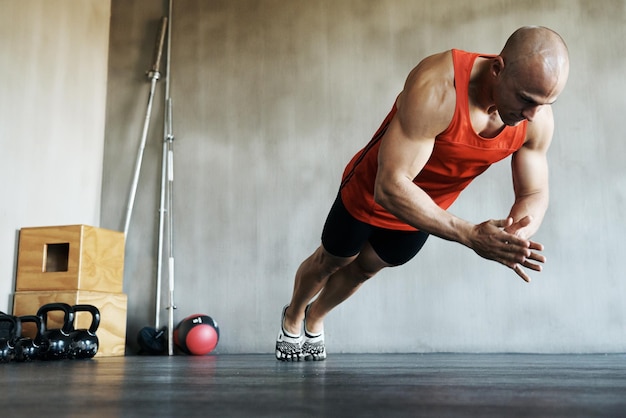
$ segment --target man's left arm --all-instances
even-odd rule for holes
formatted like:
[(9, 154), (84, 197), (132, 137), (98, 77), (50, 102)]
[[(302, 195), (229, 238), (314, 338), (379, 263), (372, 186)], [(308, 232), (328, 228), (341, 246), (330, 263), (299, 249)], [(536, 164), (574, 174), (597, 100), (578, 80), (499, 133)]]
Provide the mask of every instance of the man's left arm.
[[(511, 164), (515, 201), (509, 213), (511, 225), (503, 229), (507, 232), (515, 234), (525, 239), (530, 239), (538, 230), (542, 222), (549, 203), (549, 187), (547, 153), (552, 137), (554, 127), (552, 112), (550, 106), (546, 106), (533, 122), (528, 122), (527, 139), (523, 146), (517, 152), (513, 154)], [(541, 272), (541, 265), (527, 260), (519, 266)], [(531, 249), (543, 252), (543, 245), (531, 240)], [(526, 280), (528, 277), (521, 268), (516, 268), (516, 273)], [(536, 261), (545, 262), (545, 257), (540, 256)]]
[(546, 106), (541, 113), (541, 118), (538, 114), (536, 120), (528, 124), (527, 139), (522, 148), (513, 154), (511, 163), (513, 184), (515, 196), (515, 201), (508, 216), (513, 219), (513, 224), (507, 228), (508, 232), (512, 232), (521, 237), (528, 239), (536, 233), (541, 224), (549, 203), (549, 183), (547, 153), (552, 137), (554, 127), (551, 106)]

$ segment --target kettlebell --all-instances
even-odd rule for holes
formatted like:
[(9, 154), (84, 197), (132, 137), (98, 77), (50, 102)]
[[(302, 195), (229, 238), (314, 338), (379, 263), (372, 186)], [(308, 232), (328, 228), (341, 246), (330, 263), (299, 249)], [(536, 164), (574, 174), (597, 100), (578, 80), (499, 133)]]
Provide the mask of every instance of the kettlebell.
[[(72, 340), (70, 333), (73, 328), (74, 313), (72, 308), (69, 304), (63, 303), (49, 303), (39, 308), (37, 315), (43, 324), (44, 329), (40, 354), (40, 358), (44, 360), (51, 360), (64, 359), (68, 357)], [(48, 328), (48, 314), (53, 311), (61, 311), (64, 315), (63, 324), (61, 328), (55, 329)]]
[(15, 359), (18, 336), (21, 335), (21, 323), (19, 318), (8, 314), (0, 313), (0, 363), (6, 363), (14, 360)]
[(20, 335), (16, 352), (16, 361), (22, 362), (35, 360), (39, 358), (44, 330), (44, 326), (41, 318), (35, 315), (27, 315), (18, 317), (22, 324), (30, 322), (35, 323), (37, 331), (35, 338), (31, 338)]
[(96, 332), (100, 323), (100, 313), (97, 307), (91, 305), (81, 304), (72, 306), (76, 319), (76, 312), (89, 312), (93, 318), (88, 329), (82, 329), (74, 330), (70, 333), (72, 341), (70, 346), (69, 355), (69, 359), (86, 359), (93, 358), (97, 353), (99, 345), (99, 341)]

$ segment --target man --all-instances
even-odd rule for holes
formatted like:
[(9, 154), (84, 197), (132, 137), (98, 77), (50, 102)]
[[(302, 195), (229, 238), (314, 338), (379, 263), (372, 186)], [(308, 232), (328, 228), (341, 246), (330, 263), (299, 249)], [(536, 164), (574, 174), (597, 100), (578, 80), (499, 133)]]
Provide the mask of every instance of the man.
[[(465, 245), (482, 257), (501, 263), (511, 269), (526, 282), (531, 281), (526, 270), (541, 271), (543, 245), (530, 239), (540, 226), (548, 204), (548, 169), (546, 153), (552, 137), (554, 125), (551, 106), (564, 88), (568, 77), (569, 63), (567, 47), (558, 33), (543, 27), (522, 27), (512, 34), (499, 55), (485, 55), (453, 50), (427, 57), (412, 70), (390, 113), (369, 144), (356, 155), (345, 169), (339, 193), (324, 227), (321, 246), (301, 264), (296, 274), (292, 300), (283, 310), (276, 348), (276, 359), (288, 361), (326, 359), (322, 320), (331, 310), (350, 296), (367, 280), (384, 268), (404, 264), (418, 252), (430, 234)], [(507, 217), (500, 220), (489, 220), (476, 225), (454, 216), (446, 210), (470, 182), (494, 163), (510, 155), (515, 201)]]

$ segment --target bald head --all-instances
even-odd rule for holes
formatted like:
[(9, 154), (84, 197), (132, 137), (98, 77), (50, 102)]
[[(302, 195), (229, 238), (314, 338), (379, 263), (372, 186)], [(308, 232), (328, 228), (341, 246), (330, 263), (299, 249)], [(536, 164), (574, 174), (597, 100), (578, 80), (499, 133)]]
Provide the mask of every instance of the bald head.
[(491, 60), (485, 80), (489, 96), (498, 112), (499, 116), (505, 124), (514, 126), (524, 120), (532, 121), (541, 108), (546, 105), (550, 105), (555, 102), (564, 88), (568, 78), (569, 70), (569, 60), (567, 48), (563, 40), (556, 32), (544, 27), (528, 26), (516, 30), (509, 38), (500, 54)]
[(508, 39), (500, 55), (504, 62), (506, 71), (511, 75), (516, 75), (522, 72), (526, 73), (532, 70), (537, 75), (557, 80), (562, 83), (566, 81), (569, 71), (569, 58), (567, 46), (559, 34), (548, 28), (537, 26), (528, 26), (517, 29)]

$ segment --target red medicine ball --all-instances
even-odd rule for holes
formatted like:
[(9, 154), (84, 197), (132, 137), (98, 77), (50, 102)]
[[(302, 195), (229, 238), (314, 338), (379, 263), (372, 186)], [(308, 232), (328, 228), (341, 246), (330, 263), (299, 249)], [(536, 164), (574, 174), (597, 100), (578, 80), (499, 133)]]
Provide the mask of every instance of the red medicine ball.
[(219, 329), (217, 323), (209, 316), (202, 314), (194, 314), (183, 319), (176, 327), (174, 331), (174, 342), (185, 354), (200, 355), (205, 355), (214, 350), (218, 343), (219, 337)]

